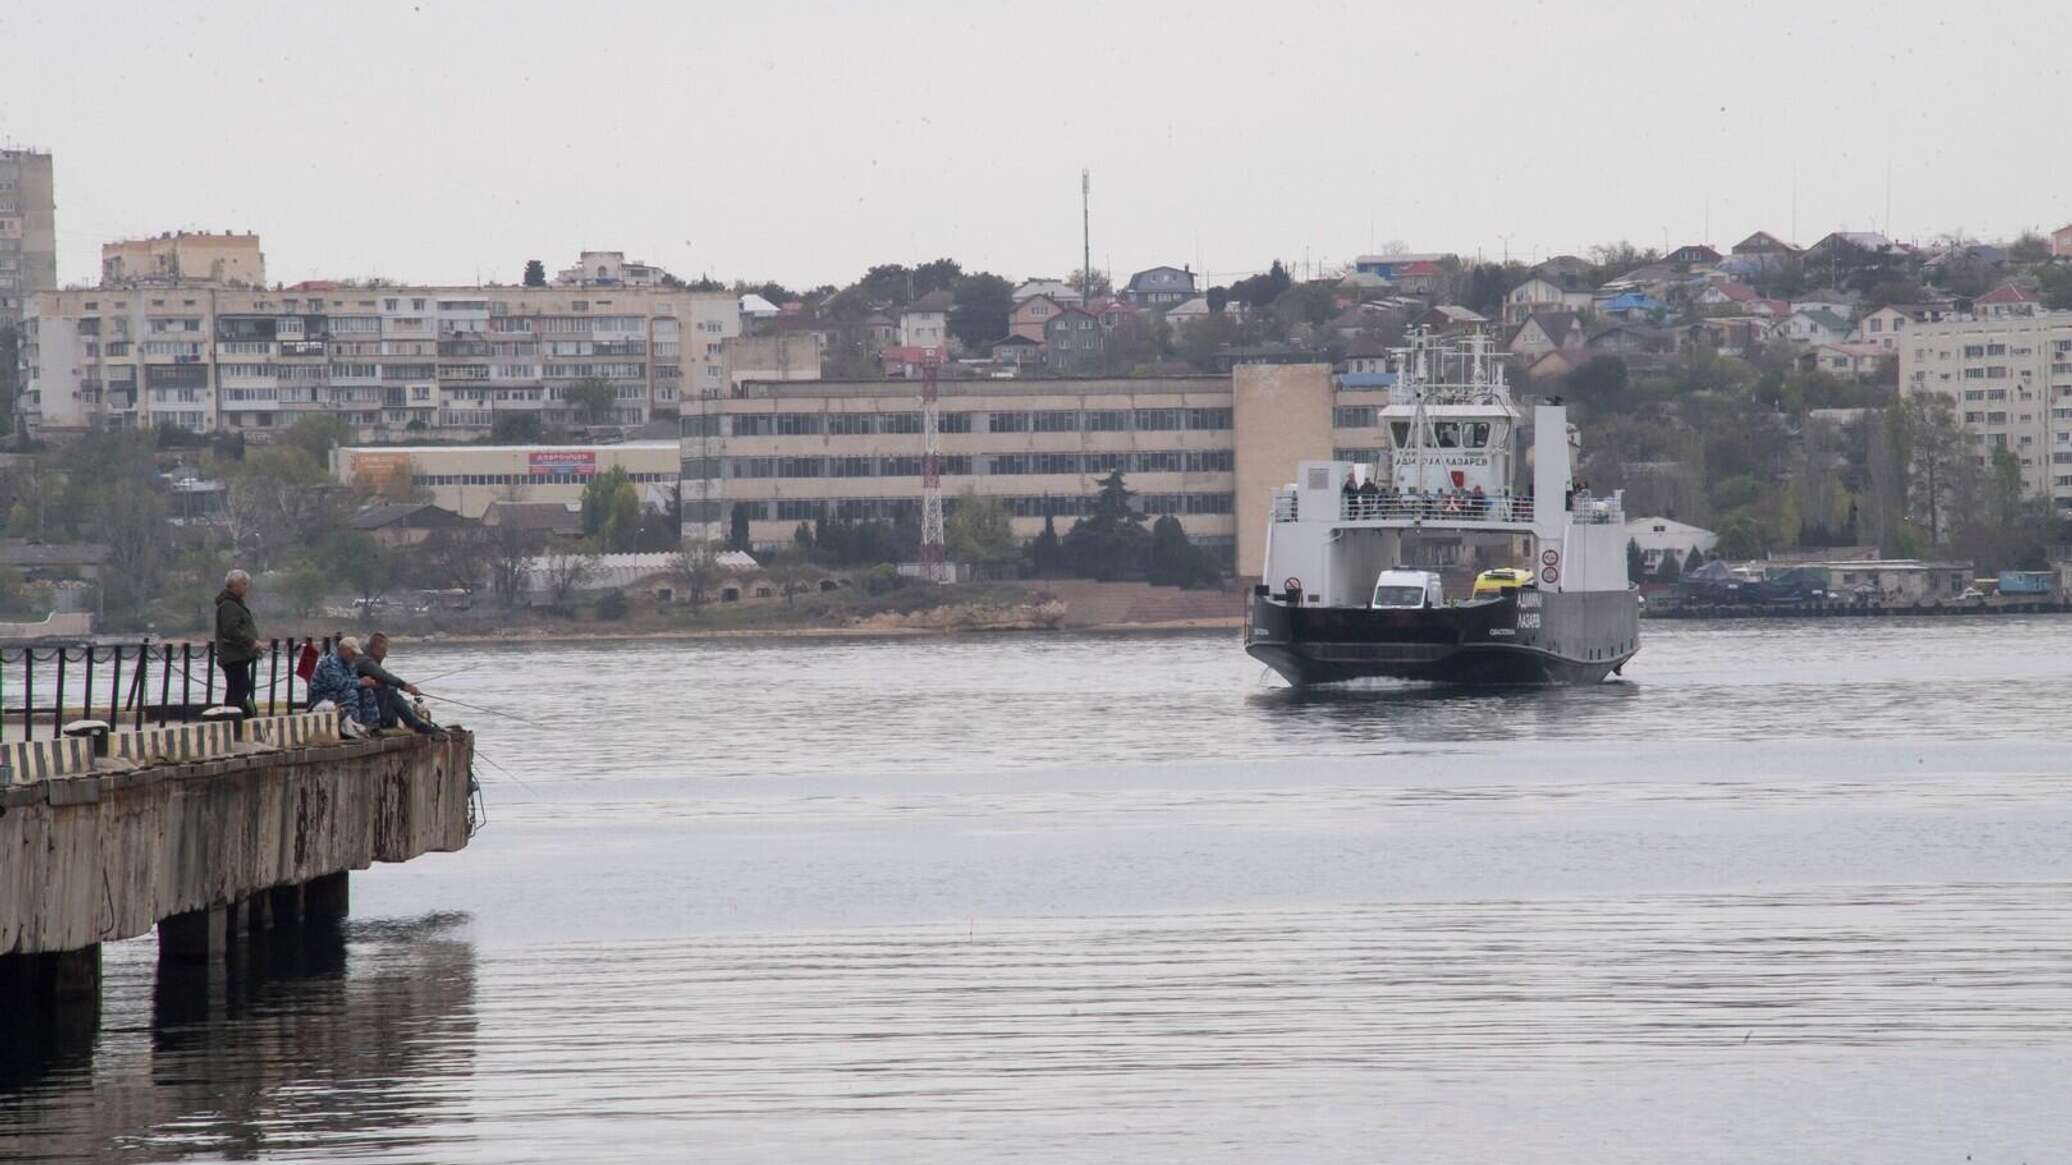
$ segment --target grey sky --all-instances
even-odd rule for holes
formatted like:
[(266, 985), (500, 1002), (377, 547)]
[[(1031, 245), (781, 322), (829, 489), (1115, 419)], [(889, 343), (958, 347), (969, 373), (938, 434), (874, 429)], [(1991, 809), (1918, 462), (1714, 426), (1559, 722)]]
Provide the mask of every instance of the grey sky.
[(1640, 245), (1732, 240), (1763, 227), (1809, 242), (1829, 229), (1886, 227), (1906, 238), (1962, 229), (1986, 237), (2072, 220), (2066, 67), (2072, 5), (1961, 4), (1389, 3), (932, 4), (620, 3), (83, 4), (34, 2), (0, 7), (0, 141), (51, 148), (57, 160), (61, 279), (91, 279), (102, 240), (175, 228), (259, 230), (276, 280), (373, 275), (436, 282), (515, 281), (528, 256), (561, 267), (583, 247), (621, 249), (686, 275), (845, 283), (870, 263), (955, 256), (969, 268), (1062, 276), (1079, 258), (1078, 170), (1094, 170), (1094, 261), (1119, 273), (1161, 262), (1242, 274), (1278, 257), (1340, 262), (1376, 243), (1531, 257), (1627, 236)]

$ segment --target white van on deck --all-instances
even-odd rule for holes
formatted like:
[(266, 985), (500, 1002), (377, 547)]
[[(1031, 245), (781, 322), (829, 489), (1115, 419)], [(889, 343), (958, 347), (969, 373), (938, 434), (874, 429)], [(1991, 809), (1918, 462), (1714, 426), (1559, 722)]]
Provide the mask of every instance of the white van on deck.
[(1426, 609), (1443, 606), (1443, 591), (1440, 576), (1434, 572), (1410, 570), (1385, 570), (1378, 575), (1370, 605), (1372, 609)]

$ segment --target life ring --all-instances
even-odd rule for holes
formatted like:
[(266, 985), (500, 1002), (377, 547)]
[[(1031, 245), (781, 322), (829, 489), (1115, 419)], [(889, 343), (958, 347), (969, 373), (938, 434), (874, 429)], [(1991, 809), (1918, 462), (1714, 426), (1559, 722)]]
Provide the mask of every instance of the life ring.
[(1301, 592), (1303, 589), (1302, 583), (1299, 577), (1291, 576), (1284, 581), (1284, 592)]

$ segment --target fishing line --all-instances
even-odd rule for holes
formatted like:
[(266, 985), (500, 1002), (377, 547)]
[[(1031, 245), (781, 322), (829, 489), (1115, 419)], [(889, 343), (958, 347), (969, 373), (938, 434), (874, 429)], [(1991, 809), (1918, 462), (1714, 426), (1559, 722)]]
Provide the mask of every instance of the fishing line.
[(534, 721), (494, 709), (470, 703), (446, 696), (429, 693), (421, 693), (425, 698), (438, 700), (464, 708), (509, 719), (533, 727), (542, 727)]

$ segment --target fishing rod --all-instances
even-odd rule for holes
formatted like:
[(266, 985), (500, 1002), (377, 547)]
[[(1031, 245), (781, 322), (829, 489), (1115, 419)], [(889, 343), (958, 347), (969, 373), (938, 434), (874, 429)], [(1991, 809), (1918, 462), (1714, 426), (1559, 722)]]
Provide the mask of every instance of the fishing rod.
[(419, 693), (426, 698), (438, 700), (471, 710), (505, 718), (533, 727), (540, 727), (536, 722), (528, 719), (494, 709), (470, 703), (446, 696), (429, 693)]
[(413, 682), (421, 684), (440, 680), (471, 671), (484, 665), (479, 662), (436, 674)]

